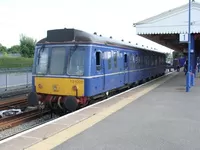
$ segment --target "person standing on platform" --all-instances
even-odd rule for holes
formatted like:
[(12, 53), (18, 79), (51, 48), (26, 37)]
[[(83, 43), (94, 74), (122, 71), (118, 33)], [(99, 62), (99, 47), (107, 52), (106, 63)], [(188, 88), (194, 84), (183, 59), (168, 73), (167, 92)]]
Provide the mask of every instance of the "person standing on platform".
[(187, 74), (188, 66), (188, 60), (186, 60), (184, 65), (184, 69), (185, 75)]

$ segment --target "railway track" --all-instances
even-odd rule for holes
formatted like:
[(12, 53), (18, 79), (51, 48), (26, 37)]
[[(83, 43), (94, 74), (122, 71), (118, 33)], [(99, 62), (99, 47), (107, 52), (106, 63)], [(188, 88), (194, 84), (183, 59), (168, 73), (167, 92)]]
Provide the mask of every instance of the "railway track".
[(6, 129), (11, 128), (26, 122), (29, 121), (30, 121), (48, 113), (50, 113), (50, 111), (48, 110), (43, 111), (36, 109), (35, 110), (27, 111), (28, 112), (23, 112), (23, 113), (8, 117), (0, 119), (0, 131), (2, 131)]
[(12, 98), (14, 97), (7, 99), (1, 100), (0, 103), (0, 111), (3, 110), (14, 108), (26, 107), (27, 105), (27, 96), (17, 96), (19, 97), (16, 97)]

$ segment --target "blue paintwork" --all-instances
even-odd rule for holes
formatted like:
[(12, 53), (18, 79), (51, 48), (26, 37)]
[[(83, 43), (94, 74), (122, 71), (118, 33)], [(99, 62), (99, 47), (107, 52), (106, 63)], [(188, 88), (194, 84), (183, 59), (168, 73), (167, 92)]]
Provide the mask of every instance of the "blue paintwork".
[[(92, 76), (96, 76), (97, 75), (101, 77), (94, 77), (90, 79), (85, 79), (85, 96), (91, 96), (102, 93), (103, 92), (124, 86), (126, 84), (130, 84), (138, 81), (141, 80), (152, 77), (165, 72), (165, 67), (163, 63), (159, 66), (136, 65), (135, 64), (133, 68), (131, 68), (129, 60), (127, 63), (128, 67), (126, 69), (124, 66), (124, 54), (128, 54), (128, 56), (131, 54), (140, 56), (144, 56), (144, 54), (149, 56), (153, 55), (153, 53), (164, 57), (164, 63), (165, 61), (165, 55), (160, 53), (152, 52), (146, 52), (135, 50), (136, 51), (131, 50), (116, 48), (105, 47), (101, 48), (97, 47), (94, 45), (90, 51), (92, 51), (92, 53), (90, 53), (92, 56), (89, 61), (92, 62), (91, 65), (91, 71), (90, 75)], [(106, 59), (102, 59), (101, 64), (101, 68), (103, 68), (99, 71), (96, 70), (96, 56), (95, 58), (96, 51), (100, 51), (103, 53), (101, 54), (111, 50), (120, 52), (121, 56), (118, 56), (117, 61), (117, 68), (114, 68), (114, 62), (113, 58), (111, 59), (112, 69), (113, 70), (108, 70), (108, 60)], [(113, 75), (109, 75), (103, 76), (105, 74), (112, 74), (113, 72)], [(127, 71), (127, 73), (118, 73), (121, 72), (125, 72), (123, 71)]]
[[(88, 50), (86, 50), (85, 56), (82, 56), (85, 58), (84, 75), (85, 76), (70, 76), (66, 74), (59, 76), (52, 76), (50, 77), (55, 77), (78, 78), (84, 78), (85, 83), (84, 92), (85, 90), (84, 96), (93, 96), (107, 91), (110, 90), (121, 87), (127, 84), (129, 84), (148, 78), (161, 74), (165, 72), (165, 65), (164, 67), (165, 59), (165, 54), (151, 51), (136, 50), (138, 49), (133, 50), (125, 49), (117, 47), (97, 44), (87, 44), (89, 45), (84, 47)], [(150, 56), (154, 55), (163, 57), (163, 64), (157, 65), (156, 67), (155, 65), (151, 66), (146, 64), (138, 64), (134, 61), (132, 66), (131, 66), (129, 57), (130, 55), (139, 56)], [(104, 57), (102, 57), (100, 63), (101, 69), (98, 71), (96, 68), (96, 51), (100, 51), (103, 55), (104, 54), (109, 51), (111, 52), (113, 51), (118, 52), (117, 59), (117, 66), (115, 69), (113, 55), (111, 58), (111, 68), (109, 71), (108, 66), (108, 61), (109, 60)], [(127, 54), (127, 63), (124, 62), (124, 54)], [(48, 45), (48, 47), (51, 47), (56, 46), (54, 45)], [(152, 58), (149, 64), (156, 58)], [(33, 78), (33, 88), (34, 86), (34, 76)], [(35, 57), (34, 58), (34, 62), (36, 61), (36, 57)], [(47, 75), (42, 76), (45, 77), (49, 74), (47, 73)], [(35, 72), (36, 71), (33, 71), (33, 76)], [(48, 53), (51, 53), (51, 48), (50, 48), (50, 52)], [(36, 56), (37, 52), (36, 51), (35, 56)], [(68, 48), (65, 49), (68, 50)], [(127, 67), (124, 66), (126, 65)]]

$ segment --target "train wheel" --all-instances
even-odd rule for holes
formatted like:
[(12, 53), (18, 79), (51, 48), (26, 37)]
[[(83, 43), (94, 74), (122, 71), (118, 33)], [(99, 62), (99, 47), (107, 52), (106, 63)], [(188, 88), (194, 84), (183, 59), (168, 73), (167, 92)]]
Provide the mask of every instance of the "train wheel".
[(48, 107), (50, 107), (50, 109), (53, 109), (53, 103), (52, 102), (54, 97), (52, 95), (48, 101)]
[(28, 106), (35, 106), (39, 105), (39, 102), (37, 94), (34, 92), (30, 92), (28, 95), (27, 100), (28, 102)]
[(58, 107), (62, 110), (64, 110), (62, 105), (61, 102), (62, 97), (59, 97), (57, 101), (57, 103)]
[(64, 97), (63, 100), (63, 101), (65, 108), (71, 112), (75, 111), (78, 107), (78, 103), (75, 97), (73, 96), (66, 96), (68, 97)]

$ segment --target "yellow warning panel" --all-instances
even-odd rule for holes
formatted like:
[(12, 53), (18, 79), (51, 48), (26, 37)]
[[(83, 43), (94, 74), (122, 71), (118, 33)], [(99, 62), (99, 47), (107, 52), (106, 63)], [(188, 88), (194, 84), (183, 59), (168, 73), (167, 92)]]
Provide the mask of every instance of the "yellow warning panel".
[(47, 94), (58, 95), (67, 95), (76, 96), (77, 93), (77, 96), (84, 96), (84, 79), (65, 78), (61, 78), (39, 77), (35, 77), (35, 82), (36, 92), (39, 93)]

